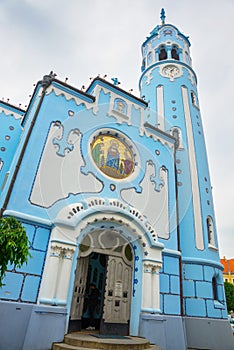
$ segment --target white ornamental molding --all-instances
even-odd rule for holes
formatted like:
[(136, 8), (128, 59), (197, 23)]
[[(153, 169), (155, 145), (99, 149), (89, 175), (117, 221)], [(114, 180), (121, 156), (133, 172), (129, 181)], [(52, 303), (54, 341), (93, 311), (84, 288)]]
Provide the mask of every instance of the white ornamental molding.
[(72, 260), (75, 249), (70, 247), (64, 247), (64, 245), (55, 244), (54, 246), (52, 242), (50, 256), (59, 258)]

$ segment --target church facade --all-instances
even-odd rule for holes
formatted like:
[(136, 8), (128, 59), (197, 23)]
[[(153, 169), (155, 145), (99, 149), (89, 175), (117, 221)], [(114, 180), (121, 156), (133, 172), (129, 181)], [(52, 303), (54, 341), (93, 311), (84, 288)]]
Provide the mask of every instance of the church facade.
[(28, 263), (19, 268), (9, 265), (0, 294), (1, 321), (0, 338), (0, 349), (8, 350), (49, 349), (54, 341), (61, 341), (67, 332), (80, 331), (88, 326), (89, 316), (86, 298), (89, 284), (94, 284), (99, 291), (99, 298), (95, 313), (95, 327), (102, 333), (142, 336), (159, 345), (163, 350), (195, 348), (233, 350), (233, 341), (227, 314), (222, 275), (223, 267), (220, 263), (211, 187), (197, 88), (197, 78), (191, 63), (189, 39), (173, 25), (165, 23), (165, 12), (161, 11), (161, 24), (156, 26), (142, 45), (142, 72), (139, 84), (141, 98), (136, 97), (120, 88), (116, 79), (110, 82), (97, 76), (86, 91), (79, 90), (57, 79), (52, 72), (37, 83), (27, 111), (22, 110), (2, 101), (0, 105), (1, 140), (0, 147), (0, 204), (2, 216), (14, 216), (23, 223), (31, 244), (31, 257)]

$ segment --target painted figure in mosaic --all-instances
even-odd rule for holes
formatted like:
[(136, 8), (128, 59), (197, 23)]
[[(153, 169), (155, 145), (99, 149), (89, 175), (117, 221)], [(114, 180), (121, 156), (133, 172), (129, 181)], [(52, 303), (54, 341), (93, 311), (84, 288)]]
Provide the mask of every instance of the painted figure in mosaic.
[(128, 149), (125, 149), (124, 156), (125, 156), (124, 163), (124, 172), (127, 176), (128, 175), (132, 172), (133, 166), (133, 162), (130, 156), (128, 151), (126, 150)]
[(102, 142), (98, 143), (97, 143), (92, 150), (92, 155), (94, 160), (97, 165), (98, 166), (102, 166), (103, 160), (103, 155), (104, 143)]
[(126, 112), (125, 111), (125, 105), (122, 101), (118, 101), (117, 104), (117, 110), (122, 113)]
[(118, 170), (119, 166), (119, 156), (118, 145), (118, 141), (114, 140), (111, 140), (110, 142), (110, 146), (107, 153), (106, 164), (108, 166), (117, 170)]

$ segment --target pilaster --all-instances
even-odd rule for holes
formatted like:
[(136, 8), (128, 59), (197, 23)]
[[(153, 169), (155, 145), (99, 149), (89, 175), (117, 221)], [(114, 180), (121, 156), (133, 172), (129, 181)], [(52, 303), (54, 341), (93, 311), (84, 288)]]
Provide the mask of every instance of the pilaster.
[(153, 261), (148, 260), (144, 260), (146, 261), (143, 261), (143, 268), (142, 299), (142, 312), (149, 313), (160, 313), (160, 295), (159, 274), (159, 270), (161, 269), (162, 265), (161, 263)]
[(68, 290), (73, 257), (75, 250), (74, 244), (67, 244), (57, 241), (52, 241), (50, 248), (48, 252), (46, 264), (41, 287), (39, 297), (39, 303), (43, 304), (52, 305), (66, 305), (67, 301)]

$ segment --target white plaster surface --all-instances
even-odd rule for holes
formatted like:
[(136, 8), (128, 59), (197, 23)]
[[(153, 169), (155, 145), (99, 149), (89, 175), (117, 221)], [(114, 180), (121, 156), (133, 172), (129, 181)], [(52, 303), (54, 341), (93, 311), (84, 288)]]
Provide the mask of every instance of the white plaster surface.
[(182, 86), (182, 94), (184, 107), (186, 127), (187, 130), (188, 144), (189, 161), (191, 177), (192, 191), (192, 195), (194, 215), (195, 235), (196, 247), (201, 250), (205, 249), (204, 248), (204, 243), (201, 212), (200, 197), (200, 192), (199, 188), (197, 168), (197, 164), (193, 134), (191, 119), (189, 104), (188, 97), (188, 92), (186, 88)]
[(160, 191), (156, 191), (155, 187), (155, 183), (152, 181), (151, 177), (156, 175), (156, 168), (154, 164), (149, 160), (146, 165), (146, 170), (145, 175), (140, 185), (142, 189), (141, 193), (137, 193), (135, 189), (131, 188), (126, 190), (122, 190), (121, 195), (123, 200), (140, 211), (144, 215), (155, 230), (158, 236), (164, 238), (169, 238), (169, 220), (168, 197), (168, 184), (167, 171), (160, 169), (160, 178), (165, 185), (159, 187)]
[(60, 156), (57, 154), (58, 146), (53, 144), (53, 138), (62, 138), (62, 127), (55, 124), (51, 126), (38, 170), (30, 199), (32, 203), (45, 207), (49, 207), (58, 200), (68, 197), (70, 193), (75, 194), (87, 192), (96, 193), (101, 191), (102, 187), (102, 183), (96, 179), (94, 175), (90, 174), (85, 176), (80, 170), (85, 164), (81, 154), (80, 146), (81, 136), (79, 130), (74, 130), (70, 132), (68, 142), (75, 147), (72, 151), (67, 150), (64, 156)]

